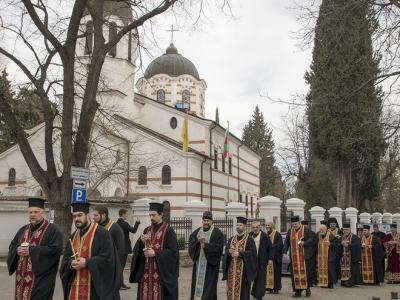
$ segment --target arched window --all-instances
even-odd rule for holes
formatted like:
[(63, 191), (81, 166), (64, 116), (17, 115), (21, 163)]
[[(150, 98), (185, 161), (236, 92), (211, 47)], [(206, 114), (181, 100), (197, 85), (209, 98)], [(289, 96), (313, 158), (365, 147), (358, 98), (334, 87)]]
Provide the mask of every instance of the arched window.
[(168, 201), (164, 201), (163, 204), (164, 205), (163, 210), (163, 221), (167, 223), (170, 223), (170, 210), (171, 212), (170, 203)]
[(162, 184), (165, 185), (170, 185), (171, 183), (171, 170), (170, 166), (166, 165), (165, 164), (162, 168)]
[(163, 103), (165, 103), (165, 91), (163, 89), (159, 89), (158, 91), (157, 89), (157, 101)]
[(15, 186), (16, 184), (16, 172), (14, 168), (10, 168), (12, 169), (9, 169), (8, 186)]
[(86, 33), (85, 50), (85, 54), (91, 54), (93, 50), (93, 32), (94, 32), (93, 28), (93, 23), (92, 21), (88, 21), (86, 24)]
[(145, 166), (141, 166), (139, 167), (138, 178), (138, 185), (147, 185), (147, 170)]
[[(110, 41), (115, 38), (115, 37), (117, 34), (117, 24), (115, 22), (111, 22), (109, 26), (109, 37), (108, 41)], [(109, 53), (111, 57), (116, 57), (117, 51), (117, 44), (111, 48), (111, 49)]]
[(184, 90), (183, 90), (182, 94), (182, 98), (183, 108), (186, 109), (190, 109), (190, 91), (186, 89)]

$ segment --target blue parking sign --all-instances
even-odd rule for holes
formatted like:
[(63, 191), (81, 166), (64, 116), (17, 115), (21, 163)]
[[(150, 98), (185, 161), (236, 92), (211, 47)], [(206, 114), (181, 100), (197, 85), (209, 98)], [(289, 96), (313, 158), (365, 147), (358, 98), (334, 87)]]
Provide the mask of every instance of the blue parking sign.
[(73, 189), (72, 192), (72, 197), (71, 202), (74, 203), (86, 203), (86, 189)]

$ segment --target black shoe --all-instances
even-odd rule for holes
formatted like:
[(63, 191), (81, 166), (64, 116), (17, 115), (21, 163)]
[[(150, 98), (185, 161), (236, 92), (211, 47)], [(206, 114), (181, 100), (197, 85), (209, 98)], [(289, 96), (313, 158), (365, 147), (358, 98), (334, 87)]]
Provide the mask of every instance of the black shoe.
[(331, 283), (332, 284), (328, 284), (328, 288), (331, 289), (333, 289), (333, 284)]
[(130, 287), (124, 284), (123, 283), (120, 289), (121, 290), (126, 290), (130, 289)]
[(279, 294), (279, 290), (273, 290), (272, 293), (275, 294)]
[(307, 290), (306, 288), (306, 297), (310, 297), (311, 295), (311, 291), (309, 287)]
[(295, 292), (292, 296), (293, 298), (297, 298), (301, 297), (301, 294), (297, 292)]

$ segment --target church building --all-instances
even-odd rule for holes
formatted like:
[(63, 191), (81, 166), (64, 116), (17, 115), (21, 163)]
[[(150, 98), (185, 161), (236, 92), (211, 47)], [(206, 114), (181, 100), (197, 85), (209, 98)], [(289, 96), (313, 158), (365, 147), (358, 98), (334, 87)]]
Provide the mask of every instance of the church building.
[[(175, 217), (183, 216), (184, 204), (191, 200), (203, 201), (216, 216), (225, 216), (225, 207), (228, 202), (241, 202), (246, 204), (249, 217), (255, 217), (259, 195), (259, 156), (244, 145), (240, 139), (212, 120), (206, 118), (205, 113), (207, 85), (195, 65), (180, 53), (177, 47), (172, 42), (164, 53), (148, 65), (143, 76), (136, 81), (137, 40), (129, 33), (110, 51), (105, 60), (98, 92), (99, 111), (94, 126), (91, 141), (91, 149), (87, 163), (90, 173), (88, 192), (89, 201), (108, 203), (133, 203), (136, 199), (145, 198), (165, 203), (166, 213)], [(40, 187), (32, 176), (18, 146), (15, 145), (0, 154), (0, 201), (9, 201), (42, 194)], [(87, 13), (81, 21), (81, 31), (89, 34), (80, 39), (77, 48), (76, 78), (84, 82), (87, 66), (93, 47), (93, 23)], [(132, 10), (123, 2), (106, 1), (104, 16), (108, 21), (104, 29), (104, 36), (111, 39), (120, 27), (132, 20)], [(45, 167), (44, 142), (44, 123), (27, 131), (28, 139), (40, 163)], [(182, 151), (182, 128), (187, 117), (189, 152)], [(54, 151), (59, 157), (63, 154), (59, 144), (59, 137), (54, 135)], [(224, 157), (224, 145), (227, 133), (228, 155)]]

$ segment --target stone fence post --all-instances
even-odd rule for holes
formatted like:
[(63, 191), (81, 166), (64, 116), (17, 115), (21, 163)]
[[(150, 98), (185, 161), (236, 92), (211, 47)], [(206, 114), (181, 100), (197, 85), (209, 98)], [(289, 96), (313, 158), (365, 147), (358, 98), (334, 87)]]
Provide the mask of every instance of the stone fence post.
[(357, 234), (357, 217), (358, 211), (356, 208), (352, 207), (349, 207), (345, 209), (345, 216), (348, 221), (349, 219), (351, 231), (353, 234)]
[(246, 217), (246, 206), (244, 203), (236, 202), (229, 202), (226, 206), (227, 217), (233, 219), (233, 222), (234, 232), (236, 232), (235, 230), (237, 221), (236, 218), (237, 217), (239, 216)]
[(184, 208), (185, 213), (185, 217), (190, 218), (192, 221), (192, 232), (199, 227), (202, 226), (202, 216), (204, 212), (209, 210), (208, 206), (203, 202), (199, 200), (189, 200), (189, 202), (185, 203)]
[[(313, 206), (309, 211), (311, 215), (311, 229), (315, 232), (317, 232), (319, 228), (320, 223), (325, 217), (325, 210), (323, 207), (317, 206)], [(315, 224), (313, 224), (312, 220), (315, 220)]]
[[(334, 218), (336, 218), (338, 222), (340, 229), (342, 226), (343, 221), (342, 223), (343, 210), (341, 208), (337, 207), (333, 207), (328, 210), (329, 214), (329, 217)], [(328, 225), (329, 227), (329, 224)]]
[(393, 214), (392, 218), (392, 222), (397, 224), (397, 227), (400, 228), (400, 213), (397, 213)]
[(133, 220), (131, 220), (130, 224), (134, 223), (136, 219), (140, 219), (140, 224), (138, 229), (136, 233), (132, 235), (130, 235), (131, 237), (132, 245), (135, 245), (134, 244), (143, 232), (143, 230), (151, 224), (149, 216), (149, 203), (155, 200), (147, 199), (137, 199), (131, 204), (130, 205), (133, 212)]
[(387, 212), (385, 213), (383, 213), (382, 218), (383, 223), (390, 224), (392, 223), (392, 214)]
[[(286, 201), (286, 207), (288, 212), (293, 212), (293, 215), (298, 215), (300, 218), (300, 220), (304, 220), (304, 209), (305, 203), (303, 200), (296, 198), (291, 198)], [(289, 220), (288, 220), (289, 222), (291, 221)]]
[(372, 223), (376, 223), (381, 224), (382, 222), (382, 214), (378, 212), (374, 212), (373, 214), (372, 212), (372, 220), (371, 218)]
[(371, 222), (371, 215), (369, 213), (365, 212), (363, 213), (362, 213), (359, 215), (360, 219), (360, 223), (363, 224), (370, 224)]
[(281, 205), (282, 201), (277, 197), (272, 196), (268, 195), (268, 196), (263, 197), (258, 200), (259, 210), (259, 214), (260, 218), (264, 218), (266, 222), (271, 221), (273, 222), (277, 231), (280, 231), (281, 225)]

